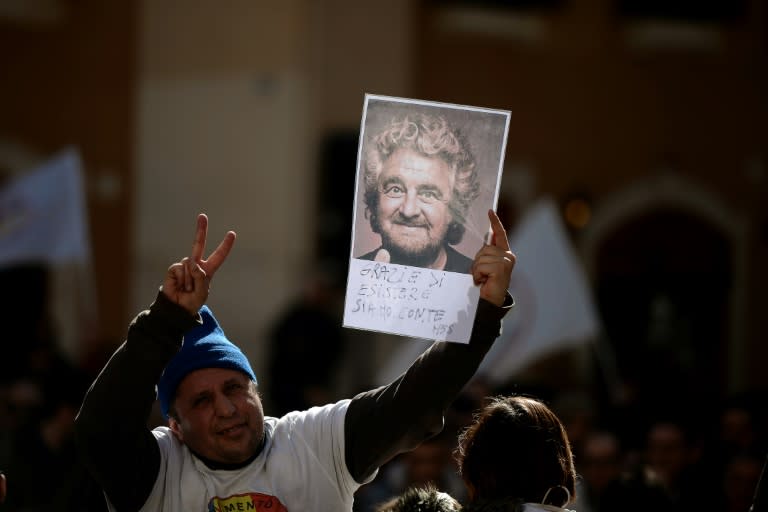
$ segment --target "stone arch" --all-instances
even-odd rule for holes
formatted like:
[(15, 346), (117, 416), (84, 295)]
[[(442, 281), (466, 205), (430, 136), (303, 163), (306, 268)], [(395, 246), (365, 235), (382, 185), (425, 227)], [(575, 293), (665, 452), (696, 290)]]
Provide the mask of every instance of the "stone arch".
[(727, 302), (729, 304), (727, 329), (729, 338), (727, 371), (729, 392), (744, 388), (743, 368), (745, 363), (746, 341), (743, 334), (745, 321), (747, 232), (745, 222), (716, 196), (696, 183), (677, 174), (665, 173), (635, 182), (608, 196), (595, 205), (592, 219), (576, 242), (591, 280), (596, 279), (598, 250), (603, 242), (620, 227), (640, 215), (671, 207), (697, 218), (710, 225), (728, 241), (731, 249), (731, 266), (732, 284)]

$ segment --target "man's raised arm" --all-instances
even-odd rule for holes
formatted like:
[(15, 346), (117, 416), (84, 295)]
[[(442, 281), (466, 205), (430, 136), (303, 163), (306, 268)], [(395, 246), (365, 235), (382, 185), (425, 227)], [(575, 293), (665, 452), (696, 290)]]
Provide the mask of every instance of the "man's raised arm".
[(352, 476), (359, 482), (365, 481), (376, 469), (399, 453), (412, 449), (425, 439), (439, 432), (443, 427), (443, 416), (452, 401), (475, 372), (500, 331), (502, 318), (514, 303), (507, 292), (515, 260), (501, 222), (493, 211), (489, 211), (492, 233), (491, 241), (477, 253), (472, 266), (473, 279), (480, 288), (480, 298), (470, 341), (467, 345), (448, 342), (436, 342), (411, 365), (408, 370), (388, 385), (357, 395), (350, 403), (345, 422), (345, 458)]
[(234, 243), (235, 233), (230, 231), (207, 260), (203, 259), (207, 233), (208, 220), (204, 214), (199, 214), (192, 255), (170, 266), (165, 276), (161, 290), (151, 307), (137, 316), (129, 327), (126, 341), (117, 349), (87, 392), (75, 423), (75, 432), (80, 454), (94, 478), (101, 486), (117, 510), (138, 510), (150, 494), (160, 467), (160, 455), (158, 445), (146, 424), (155, 398), (155, 386), (169, 360), (174, 356), (181, 346), (184, 333), (200, 323), (198, 311), (207, 299), (211, 279), (226, 258)]

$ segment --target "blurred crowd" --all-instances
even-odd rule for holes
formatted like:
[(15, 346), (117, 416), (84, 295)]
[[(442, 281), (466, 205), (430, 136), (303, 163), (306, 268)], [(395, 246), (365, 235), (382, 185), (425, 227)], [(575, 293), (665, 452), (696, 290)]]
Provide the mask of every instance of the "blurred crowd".
[(409, 453), (403, 454), (383, 467), (374, 481), (359, 490), (355, 503), (357, 512), (373, 512), (380, 503), (413, 487), (423, 487), (430, 484), (462, 501), (467, 499), (456, 465), (455, 454), (457, 435), (471, 423), (473, 416), (491, 397), (513, 393), (533, 396), (547, 403), (563, 422), (572, 447), (577, 475), (576, 498), (567, 508), (580, 512), (629, 511), (700, 511), (747, 512), (750, 508), (768, 451), (768, 431), (765, 412), (765, 396), (747, 393), (721, 399), (712, 397), (707, 409), (694, 414), (683, 402), (676, 411), (647, 409), (642, 411), (630, 411), (631, 405), (604, 407), (585, 392), (554, 392), (517, 386), (494, 389), (476, 377), (454, 403), (443, 433)]
[(90, 478), (78, 458), (73, 441), (73, 422), (84, 394), (94, 374), (86, 368), (69, 360), (60, 349), (50, 317), (46, 314), (48, 297), (49, 277), (45, 265), (23, 264), (0, 269), (0, 279), (6, 292), (0, 300), (5, 322), (0, 370), (0, 469), (6, 477), (6, 496), (0, 510), (17, 511), (58, 510), (107, 510), (97, 485)]

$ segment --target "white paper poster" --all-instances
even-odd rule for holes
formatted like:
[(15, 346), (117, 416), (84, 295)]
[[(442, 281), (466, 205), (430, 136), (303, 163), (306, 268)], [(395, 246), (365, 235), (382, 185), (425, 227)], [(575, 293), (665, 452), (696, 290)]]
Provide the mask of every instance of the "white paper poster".
[(351, 252), (344, 313), (344, 326), (441, 341), (469, 342), (480, 290), (473, 282), (470, 269), (474, 256), (481, 247), (490, 227), (486, 211), (496, 208), (510, 115), (508, 111), (372, 95), (365, 96), (358, 152)]

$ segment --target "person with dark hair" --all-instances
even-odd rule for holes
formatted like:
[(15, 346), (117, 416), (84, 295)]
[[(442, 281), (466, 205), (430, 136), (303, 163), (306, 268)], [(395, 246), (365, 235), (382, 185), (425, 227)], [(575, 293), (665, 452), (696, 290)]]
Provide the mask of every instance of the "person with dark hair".
[[(342, 326), (340, 310), (343, 306), (343, 291), (335, 286), (330, 275), (319, 269), (305, 279), (301, 294), (276, 316), (266, 336), (269, 343), (269, 358), (266, 370), (271, 385), (266, 392), (266, 400), (274, 414), (280, 416), (294, 410), (300, 410), (327, 403), (333, 391), (341, 360), (347, 348), (347, 332)], [(290, 379), (280, 378), (286, 375), (291, 375)], [(318, 338), (324, 343), (317, 343)]]
[(375, 136), (364, 156), (364, 198), (367, 216), (373, 231), (381, 236), (381, 247), (357, 258), (470, 274), (472, 260), (451, 247), (462, 241), (468, 208), (479, 195), (479, 186), (475, 160), (464, 137), (442, 117), (425, 114), (408, 114), (395, 119), (380, 133)]
[[(212, 277), (226, 259), (236, 238), (231, 230), (211, 255), (204, 260), (208, 221), (204, 214), (199, 215), (192, 255), (170, 266), (154, 303), (132, 321), (125, 343), (115, 352), (88, 391), (77, 417), (75, 432), (82, 459), (104, 491), (111, 511), (247, 510), (264, 512), (352, 510), (354, 491), (374, 477), (380, 466), (400, 453), (410, 450), (442, 429), (447, 407), (476, 370), (500, 331), (501, 320), (513, 303), (508, 288), (514, 263), (504, 228), (494, 212), (488, 211), (493, 233), (491, 242), (478, 251), (472, 267), (473, 280), (479, 287), (480, 298), (470, 343), (435, 342), (406, 371), (389, 384), (328, 405), (288, 413), (280, 418), (265, 416), (254, 373), (245, 355), (229, 340), (206, 303)], [(169, 425), (149, 430), (146, 425), (158, 386), (156, 395)]]
[(572, 452), (565, 428), (557, 416), (542, 402), (533, 398), (515, 395), (494, 398), (480, 410), (474, 422), (460, 435), (456, 455), (462, 477), (467, 487), (470, 502), (463, 508), (467, 512), (510, 512), (563, 511), (575, 498), (576, 474)]
[(613, 431), (598, 429), (594, 429), (584, 435), (582, 441), (581, 454), (576, 460), (576, 468), (580, 476), (577, 486), (578, 497), (576, 503), (576, 507), (579, 512), (596, 512), (609, 509), (601, 508), (603, 499), (621, 478), (625, 463), (625, 455), (619, 438)]
[(410, 487), (402, 494), (380, 505), (375, 512), (460, 512), (461, 508), (460, 503), (447, 493), (438, 490), (433, 486), (429, 485), (424, 487)]

